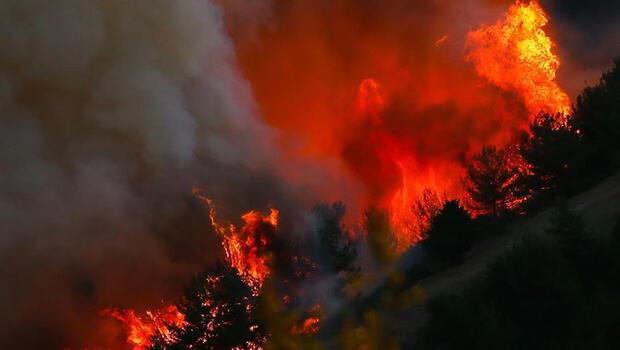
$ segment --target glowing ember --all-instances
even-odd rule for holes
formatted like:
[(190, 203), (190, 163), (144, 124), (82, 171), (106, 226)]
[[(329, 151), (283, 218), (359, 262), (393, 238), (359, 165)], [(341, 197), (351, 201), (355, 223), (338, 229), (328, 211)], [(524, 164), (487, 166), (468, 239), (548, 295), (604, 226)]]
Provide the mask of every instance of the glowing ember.
[(185, 324), (185, 319), (183, 314), (178, 310), (176, 306), (171, 305), (156, 311), (147, 311), (145, 316), (138, 316), (135, 311), (130, 309), (124, 310), (113, 308), (106, 309), (101, 312), (102, 316), (107, 316), (115, 318), (123, 324), (127, 332), (127, 343), (132, 346), (132, 350), (143, 350), (148, 348), (152, 343), (152, 337), (157, 334), (161, 336), (165, 341), (169, 342), (173, 340), (169, 327), (171, 325), (182, 328)]
[(444, 45), (448, 40), (448, 35), (443, 35), (435, 41), (434, 45), (436, 46), (434, 47), (440, 47)]
[(320, 324), (322, 312), (321, 309), (321, 305), (317, 304), (312, 307), (309, 311), (309, 315), (304, 318), (302, 322), (294, 326), (291, 330), (291, 334), (304, 335), (310, 335), (317, 334), (320, 329)]
[(318, 333), (320, 320), (318, 317), (309, 317), (304, 320), (302, 324), (294, 327), (291, 332), (294, 334), (297, 334), (310, 335)]
[(533, 116), (542, 111), (554, 114), (558, 113), (567, 114), (570, 108), (570, 101), (568, 96), (558, 85), (556, 81), (556, 72), (560, 64), (560, 60), (552, 51), (554, 44), (542, 28), (547, 24), (548, 20), (546, 13), (536, 1), (527, 3), (518, 2), (510, 7), (505, 19), (492, 25), (484, 26), (468, 34), (467, 45), (469, 52), (468, 59), (474, 62), (478, 73), (502, 89), (510, 91), (516, 91), (522, 98), (529, 112)]

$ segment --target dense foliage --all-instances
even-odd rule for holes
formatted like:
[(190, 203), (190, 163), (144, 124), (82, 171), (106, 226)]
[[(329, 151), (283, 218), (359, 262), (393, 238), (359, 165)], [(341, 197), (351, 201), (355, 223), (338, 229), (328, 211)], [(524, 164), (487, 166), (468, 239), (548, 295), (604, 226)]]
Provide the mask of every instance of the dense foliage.
[(171, 336), (167, 337), (161, 334), (157, 335), (151, 348), (155, 350), (199, 349), (203, 350), (228, 349), (240, 347), (245, 347), (249, 344), (261, 344), (264, 340), (263, 330), (253, 311), (256, 306), (256, 299), (251, 290), (239, 277), (234, 269), (222, 263), (218, 263), (206, 272), (195, 277), (185, 289), (183, 298), (179, 304), (179, 311), (185, 315), (186, 324), (182, 327), (171, 327)]
[(470, 214), (460, 205), (458, 201), (454, 200), (452, 201), (447, 201), (437, 215), (433, 217), (429, 231), (423, 244), (431, 257), (443, 264), (454, 264), (459, 262), (462, 256), (471, 246), (474, 239), (475, 229)]
[(517, 189), (520, 170), (516, 161), (514, 152), (509, 149), (498, 149), (494, 146), (484, 146), (480, 152), (474, 156), (467, 169), (467, 175), (463, 181), (466, 189), (471, 199), (468, 203), (470, 209), (480, 214), (488, 214), (494, 217), (498, 217), (511, 211), (515, 206), (518, 200)]
[(419, 349), (612, 349), (620, 346), (617, 335), (620, 330), (620, 243), (617, 236), (594, 239), (584, 231), (581, 218), (562, 207), (556, 214), (550, 231), (551, 237), (530, 237), (506, 253), (489, 266), (487, 274), (460, 296), (444, 296), (431, 301), (428, 308), (432, 316), (431, 321), (420, 331), (418, 343)]

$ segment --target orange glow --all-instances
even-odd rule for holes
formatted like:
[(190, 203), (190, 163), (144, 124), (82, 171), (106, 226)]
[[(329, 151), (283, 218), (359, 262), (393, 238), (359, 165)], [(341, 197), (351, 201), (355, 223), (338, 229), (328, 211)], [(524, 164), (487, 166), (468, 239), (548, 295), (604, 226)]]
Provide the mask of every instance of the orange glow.
[[(371, 147), (380, 160), (379, 169), (383, 168), (397, 175), (396, 185), (392, 192), (388, 192), (379, 202), (387, 208), (391, 224), (395, 232), (396, 247), (399, 252), (421, 240), (427, 228), (434, 213), (440, 209), (445, 199), (439, 190), (446, 187), (437, 177), (432, 168), (426, 169), (420, 166), (416, 160), (415, 155), (404, 150), (398, 139), (391, 134), (380, 128), (373, 129), (368, 136), (372, 141)], [(383, 124), (382, 117), (388, 104), (387, 98), (381, 93), (381, 87), (375, 79), (366, 79), (360, 83), (356, 104), (358, 119), (367, 120), (374, 126), (379, 126)], [(379, 179), (385, 178), (385, 174), (378, 173), (372, 176)]]
[[(371, 204), (386, 208), (393, 226), (398, 250), (402, 251), (422, 238), (436, 207), (445, 199), (463, 199), (465, 195), (461, 181), (467, 163), (485, 144), (502, 148), (512, 144), (539, 111), (568, 113), (571, 103), (556, 81), (556, 72), (560, 63), (552, 40), (544, 30), (549, 19), (537, 2), (516, 2), (496, 24), (481, 26), (480, 16), (496, 13), (498, 2), (480, 2), (476, 7), (448, 0), (436, 6), (426, 6), (414, 1), (364, 2), (353, 1), (317, 2), (298, 0), (274, 0), (277, 10), (272, 15), (277, 26), (260, 28), (247, 38), (248, 31), (233, 21), (228, 23), (237, 51), (242, 72), (250, 82), (265, 120), (280, 131), (282, 153), (289, 159), (308, 159), (326, 174), (307, 170), (304, 166), (281, 167), (282, 176), (296, 188), (309, 188), (303, 198), (308, 206), (320, 202), (344, 200), (354, 218), (349, 221), (361, 221), (361, 212)], [(225, 9), (228, 2), (220, 0)]]
[(448, 36), (447, 35), (443, 35), (434, 42), (435, 47), (440, 47), (445, 44), (448, 40)]
[(178, 310), (176, 306), (171, 305), (155, 311), (147, 311), (144, 316), (138, 316), (135, 311), (131, 309), (123, 310), (112, 308), (105, 309), (100, 313), (104, 316), (114, 317), (123, 324), (127, 333), (127, 343), (132, 346), (132, 350), (146, 350), (152, 343), (152, 337), (157, 334), (161, 335), (165, 341), (173, 341), (169, 326), (183, 327), (185, 323), (184, 315)]
[(320, 324), (322, 312), (321, 309), (321, 305), (317, 304), (312, 307), (309, 311), (309, 315), (303, 319), (303, 321), (296, 325), (291, 329), (291, 334), (304, 335), (310, 335), (317, 334), (320, 329)]
[(484, 26), (468, 34), (467, 46), (470, 50), (467, 59), (474, 62), (477, 72), (492, 83), (505, 90), (514, 91), (520, 94), (532, 116), (540, 112), (569, 114), (570, 108), (570, 100), (568, 96), (558, 85), (556, 81), (556, 72), (560, 64), (559, 58), (552, 50), (555, 45), (543, 29), (548, 21), (547, 15), (538, 3), (534, 1), (526, 3), (518, 1), (510, 7), (504, 19), (492, 25)]
[(240, 216), (245, 225), (239, 228), (232, 224), (223, 225), (218, 222), (212, 199), (200, 195), (200, 189), (193, 189), (194, 194), (209, 206), (209, 213), (212, 226), (222, 239), (222, 244), (227, 262), (236, 269), (240, 277), (252, 290), (255, 295), (259, 293), (265, 280), (270, 274), (271, 253), (269, 250), (270, 238), (277, 229), (279, 212), (277, 209), (271, 209), (269, 215), (261, 215), (258, 211), (252, 210)]
[(297, 334), (310, 335), (318, 333), (318, 332), (320, 328), (319, 326), (320, 320), (318, 317), (309, 317), (304, 320), (302, 324), (294, 327), (293, 328), (291, 332), (294, 334)]

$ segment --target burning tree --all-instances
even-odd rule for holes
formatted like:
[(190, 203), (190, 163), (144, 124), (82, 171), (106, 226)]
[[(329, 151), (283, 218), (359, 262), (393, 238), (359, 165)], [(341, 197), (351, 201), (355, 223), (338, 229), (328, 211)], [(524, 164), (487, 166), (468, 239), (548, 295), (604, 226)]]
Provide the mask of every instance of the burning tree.
[(253, 294), (252, 290), (241, 278), (235, 269), (222, 263), (217, 263), (214, 267), (196, 277), (185, 290), (183, 298), (179, 306), (180, 312), (185, 315), (185, 323), (181, 326), (170, 325), (169, 334), (157, 333), (153, 340), (153, 345), (148, 348), (152, 350), (211, 349), (258, 349), (265, 340), (261, 325), (255, 316), (256, 298)]
[(101, 311), (101, 315), (111, 317), (119, 321), (125, 326), (127, 333), (127, 343), (131, 346), (133, 350), (142, 350), (146, 349), (153, 344), (153, 339), (156, 335), (161, 341), (167, 342), (173, 340), (173, 336), (172, 329), (175, 327), (179, 328), (185, 326), (185, 319), (183, 313), (180, 312), (177, 307), (172, 304), (161, 309), (153, 311), (147, 311), (145, 316), (139, 316), (136, 311), (131, 309), (123, 310), (115, 308), (108, 308)]
[(471, 200), (466, 204), (478, 214), (489, 214), (496, 218), (515, 209), (524, 199), (519, 191), (520, 172), (524, 169), (522, 162), (516, 153), (510, 149), (499, 150), (494, 146), (484, 146), (479, 154), (475, 154), (467, 170), (467, 176), (462, 180)]

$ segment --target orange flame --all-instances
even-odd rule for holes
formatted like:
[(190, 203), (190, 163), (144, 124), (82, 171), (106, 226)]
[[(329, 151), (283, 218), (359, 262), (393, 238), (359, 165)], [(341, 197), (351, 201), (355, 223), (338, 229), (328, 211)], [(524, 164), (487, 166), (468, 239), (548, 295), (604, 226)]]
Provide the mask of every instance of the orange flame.
[(541, 112), (568, 114), (570, 109), (570, 100), (568, 96), (558, 85), (556, 81), (556, 72), (560, 64), (559, 58), (552, 50), (555, 45), (543, 29), (549, 20), (542, 7), (534, 0), (528, 4), (518, 1), (510, 7), (504, 19), (492, 25), (487, 25), (469, 33), (466, 45), (469, 50), (467, 59), (474, 62), (477, 72), (494, 84), (504, 90), (515, 91), (521, 96), (529, 112), (533, 116)]
[(123, 310), (112, 308), (105, 309), (100, 313), (104, 316), (113, 317), (122, 323), (126, 329), (127, 333), (127, 343), (132, 346), (132, 350), (146, 350), (152, 343), (152, 337), (156, 334), (161, 335), (165, 341), (170, 342), (174, 340), (169, 326), (184, 327), (185, 323), (185, 316), (173, 305), (154, 311), (147, 311), (145, 316), (138, 316), (135, 311), (131, 309)]
[(322, 313), (320, 304), (316, 304), (309, 310), (309, 314), (304, 318), (302, 322), (292, 327), (291, 332), (292, 334), (301, 335), (313, 335), (318, 333), (320, 329), (320, 324)]
[(316, 317), (309, 317), (304, 320), (302, 324), (294, 327), (291, 331), (293, 334), (297, 334), (310, 335), (318, 333), (319, 329), (320, 318)]
[[(394, 191), (388, 194), (388, 198), (383, 199), (383, 204), (387, 207), (391, 225), (394, 230), (394, 236), (397, 251), (402, 251), (421, 240), (435, 212), (440, 209), (443, 200), (439, 194), (440, 184), (432, 169), (424, 170), (417, 163), (414, 155), (405, 151), (394, 138), (391, 134), (378, 127), (371, 135), (374, 148), (383, 162), (387, 164), (386, 168), (397, 170), (399, 177), (399, 185)], [(360, 84), (356, 102), (357, 112), (361, 118), (369, 118), (373, 126), (380, 126), (382, 122), (382, 114), (388, 103), (386, 98), (381, 91), (380, 84), (373, 79), (365, 79)]]
[(261, 215), (258, 211), (252, 210), (240, 216), (244, 223), (241, 229), (232, 224), (226, 226), (221, 224), (217, 221), (215, 208), (212, 200), (199, 194), (201, 190), (193, 189), (194, 194), (209, 206), (209, 213), (212, 226), (222, 238), (222, 244), (227, 261), (236, 270), (243, 281), (251, 288), (256, 296), (259, 292), (265, 280), (270, 274), (269, 264), (271, 259), (271, 254), (268, 250), (270, 236), (277, 229), (279, 213), (278, 209), (271, 209), (269, 215)]

